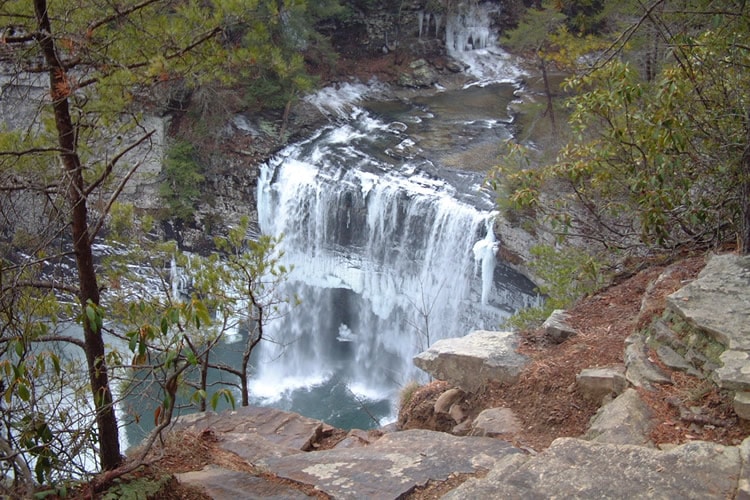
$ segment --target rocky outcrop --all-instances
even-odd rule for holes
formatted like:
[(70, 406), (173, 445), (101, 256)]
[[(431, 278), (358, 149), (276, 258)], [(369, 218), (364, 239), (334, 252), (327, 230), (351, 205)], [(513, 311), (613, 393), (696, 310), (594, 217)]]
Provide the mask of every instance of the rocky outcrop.
[(464, 337), (439, 340), (426, 351), (419, 354), (414, 358), (415, 365), (437, 379), (445, 380), (467, 392), (475, 392), (489, 381), (496, 381), (502, 383), (511, 383), (516, 380), (527, 361), (526, 357), (515, 351), (519, 341), (516, 333), (510, 332), (496, 332), (480, 330), (470, 333)]
[[(233, 469), (212, 465), (201, 470), (178, 475), (180, 481), (201, 488), (214, 499), (251, 498), (300, 498), (298, 489), (289, 488), (289, 482), (270, 481), (268, 475), (309, 486), (334, 498), (396, 498), (431, 480), (442, 481), (454, 474), (475, 474), (492, 468), (503, 458), (523, 452), (504, 441), (479, 437), (458, 437), (436, 431), (414, 430), (386, 434), (366, 447), (338, 447), (324, 451), (304, 452), (315, 448), (311, 443), (327, 431), (324, 423), (296, 415), (275, 410), (249, 407), (220, 414), (211, 413), (181, 418), (176, 428), (198, 433), (211, 431), (219, 447), (246, 463)], [(260, 466), (266, 477), (253, 473), (251, 466)]]
[(402, 86), (407, 87), (420, 88), (429, 87), (435, 84), (439, 78), (437, 71), (424, 59), (419, 59), (410, 63), (408, 71), (402, 72), (399, 77), (398, 82)]
[(750, 400), (750, 257), (731, 254), (713, 256), (695, 280), (667, 298), (667, 307), (687, 324), (688, 330), (683, 333), (676, 343), (670, 346), (672, 352), (668, 351), (673, 363), (684, 363), (687, 370), (692, 369), (708, 376), (721, 388), (735, 392), (735, 410), (739, 416), (746, 419), (750, 418), (750, 409), (747, 404)]
[(549, 448), (536, 456), (520, 455), (506, 456), (485, 478), (469, 480), (442, 498), (449, 500), (472, 498), (600, 498), (737, 498), (739, 477), (741, 484), (748, 480), (748, 448), (746, 444), (739, 447), (729, 447), (706, 442), (693, 442), (665, 451), (639, 446), (597, 443), (571, 438), (559, 438)]
[(430, 480), (442, 481), (454, 474), (471, 474), (492, 468), (501, 459), (522, 452), (506, 442), (490, 438), (458, 437), (443, 433), (424, 430), (410, 430), (385, 435), (371, 446), (364, 448), (344, 450), (335, 449), (269, 460), (267, 466), (269, 470), (281, 477), (309, 484), (314, 484), (317, 489), (336, 498), (376, 498), (391, 499), (398, 498)]
[[(623, 498), (730, 498), (750, 492), (750, 438), (737, 447), (705, 442), (691, 442), (666, 451), (644, 446), (559, 437), (545, 452), (530, 454), (500, 439), (488, 437), (458, 437), (437, 431), (417, 430), (388, 433), (366, 446), (336, 448), (323, 451), (312, 451), (311, 440), (328, 426), (321, 422), (277, 410), (245, 408), (219, 414), (210, 413), (180, 419), (176, 427), (196, 433), (211, 432), (218, 447), (233, 456), (232, 466), (212, 464), (200, 470), (178, 474), (179, 481), (198, 487), (215, 499), (256, 498), (306, 498), (308, 493), (319, 492), (334, 498), (399, 498), (430, 481), (443, 481), (458, 474), (467, 474), (474, 477), (443, 497), (447, 499), (481, 498)], [(497, 435), (497, 428), (510, 429), (516, 424), (513, 415), (500, 410), (487, 412), (475, 429), (487, 435)]]

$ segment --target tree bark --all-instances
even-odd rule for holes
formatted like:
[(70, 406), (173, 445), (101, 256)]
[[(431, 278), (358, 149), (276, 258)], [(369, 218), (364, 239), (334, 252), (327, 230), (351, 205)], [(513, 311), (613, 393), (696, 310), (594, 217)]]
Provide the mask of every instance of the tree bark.
[(253, 285), (251, 279), (248, 283), (248, 295), (251, 300), (250, 309), (258, 314), (256, 315), (251, 312), (250, 316), (251, 320), (255, 322), (255, 330), (250, 333), (243, 353), (241, 371), (241, 395), (242, 399), (241, 406), (248, 406), (249, 402), (248, 371), (250, 358), (253, 351), (263, 338), (263, 327), (265, 319), (263, 315), (264, 311), (263, 305), (259, 304), (253, 291)]
[(50, 89), (59, 144), (61, 149), (62, 178), (71, 212), (71, 233), (77, 267), (79, 286), (78, 293), (82, 311), (86, 360), (96, 414), (101, 467), (106, 470), (114, 469), (122, 463), (118, 429), (105, 359), (105, 350), (101, 329), (86, 319), (85, 308), (89, 303), (98, 305), (100, 300), (96, 271), (94, 266), (91, 240), (88, 229), (88, 215), (86, 189), (80, 158), (77, 152), (75, 128), (70, 114), (68, 98), (71, 89), (65, 68), (58, 57), (51, 29), (46, 0), (33, 0), (39, 30), (37, 40), (49, 69)]
[(546, 96), (547, 104), (544, 114), (549, 116), (553, 130), (555, 130), (556, 126), (552, 93), (548, 77), (547, 68), (546, 62), (543, 56), (539, 52), (537, 52), (540, 63), (540, 68), (542, 73), (545, 92)]
[(741, 160), (739, 174), (740, 194), (741, 216), (739, 240), (739, 253), (743, 255), (750, 254), (750, 111), (748, 111), (745, 125), (746, 129), (746, 143)]

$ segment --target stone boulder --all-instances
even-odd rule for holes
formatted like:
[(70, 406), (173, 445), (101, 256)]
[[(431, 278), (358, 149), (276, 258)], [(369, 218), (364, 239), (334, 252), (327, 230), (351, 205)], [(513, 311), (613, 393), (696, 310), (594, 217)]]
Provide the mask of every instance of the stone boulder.
[(576, 377), (576, 383), (579, 390), (584, 398), (597, 403), (601, 403), (604, 398), (608, 396), (621, 394), (629, 385), (625, 377), (625, 366), (616, 366), (589, 368), (582, 370)]
[(418, 88), (430, 87), (435, 84), (439, 78), (437, 73), (433, 67), (424, 59), (419, 59), (409, 64), (409, 70), (399, 75), (398, 84), (405, 87)]
[(550, 340), (554, 343), (561, 343), (567, 339), (577, 334), (577, 331), (567, 323), (569, 318), (565, 310), (558, 309), (553, 311), (543, 324), (542, 329), (546, 338)]
[(447, 381), (452, 385), (470, 393), (476, 392), (490, 381), (505, 383), (514, 383), (527, 363), (529, 358), (516, 352), (519, 340), (518, 335), (512, 332), (501, 332), (478, 330), (463, 337), (438, 340), (427, 350), (417, 355), (414, 359), (415, 365), (437, 379)]
[(643, 401), (635, 389), (629, 388), (609, 403), (600, 408), (596, 415), (592, 418), (590, 426), (584, 438), (592, 441), (616, 444), (650, 445), (649, 434), (653, 424), (652, 420), (653, 416), (649, 406)]
[(483, 411), (473, 420), (471, 434), (473, 436), (496, 437), (503, 436), (511, 436), (521, 431), (521, 423), (513, 411), (509, 408), (491, 408)]
[(449, 414), (451, 407), (460, 402), (465, 396), (465, 392), (457, 388), (449, 389), (439, 396), (435, 403), (434, 408), (435, 413), (440, 413)]

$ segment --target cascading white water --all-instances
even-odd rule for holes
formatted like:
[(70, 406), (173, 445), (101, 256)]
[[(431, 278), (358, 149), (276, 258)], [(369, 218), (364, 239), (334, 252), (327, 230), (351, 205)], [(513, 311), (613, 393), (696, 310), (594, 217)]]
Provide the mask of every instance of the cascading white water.
[[(398, 388), (410, 380), (425, 377), (413, 366), (412, 357), (437, 339), (464, 335), (477, 328), (495, 328), (512, 309), (527, 304), (529, 296), (517, 290), (499, 290), (505, 302), (489, 299), (493, 288), (494, 255), (482, 254), (484, 276), (475, 273), (476, 242), (487, 241), (490, 253), (494, 247), (491, 205), (480, 209), (465, 200), (450, 183), (426, 172), (424, 160), (401, 163), (383, 153), (404, 140), (401, 127), (376, 119), (363, 110), (355, 107), (347, 122), (327, 127), (311, 139), (289, 147), (261, 169), (258, 186), (259, 222), (263, 233), (284, 236), (285, 263), (294, 267), (288, 286), (303, 302), (267, 329), (274, 342), (263, 344), (251, 388), (254, 395), (277, 398), (296, 387), (318, 385), (334, 379), (356, 395), (373, 401), (393, 399)], [(333, 109), (343, 109), (334, 101)]]

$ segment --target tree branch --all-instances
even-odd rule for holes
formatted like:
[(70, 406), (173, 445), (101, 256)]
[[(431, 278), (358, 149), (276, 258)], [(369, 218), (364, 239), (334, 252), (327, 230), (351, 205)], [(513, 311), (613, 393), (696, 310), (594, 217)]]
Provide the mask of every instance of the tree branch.
[(144, 0), (142, 3), (134, 5), (126, 10), (120, 11), (115, 3), (111, 5), (115, 12), (115, 14), (105, 17), (95, 22), (90, 23), (87, 30), (86, 36), (90, 37), (95, 30), (104, 25), (125, 17), (152, 4), (157, 3), (162, 0)]
[(22, 281), (16, 282), (11, 286), (2, 288), (2, 292), (4, 293), (9, 290), (20, 287), (29, 287), (41, 289), (47, 289), (67, 292), (73, 294), (78, 294), (79, 290), (77, 288), (64, 284), (60, 284), (47, 281), (37, 280), (29, 280), (27, 281)]
[(87, 196), (91, 194), (107, 177), (112, 171), (117, 162), (125, 155), (140, 145), (152, 136), (156, 132), (153, 130), (144, 135), (138, 140), (128, 146), (128, 147), (121, 151), (111, 160), (107, 164), (104, 171), (101, 176), (89, 185), (84, 194)]

